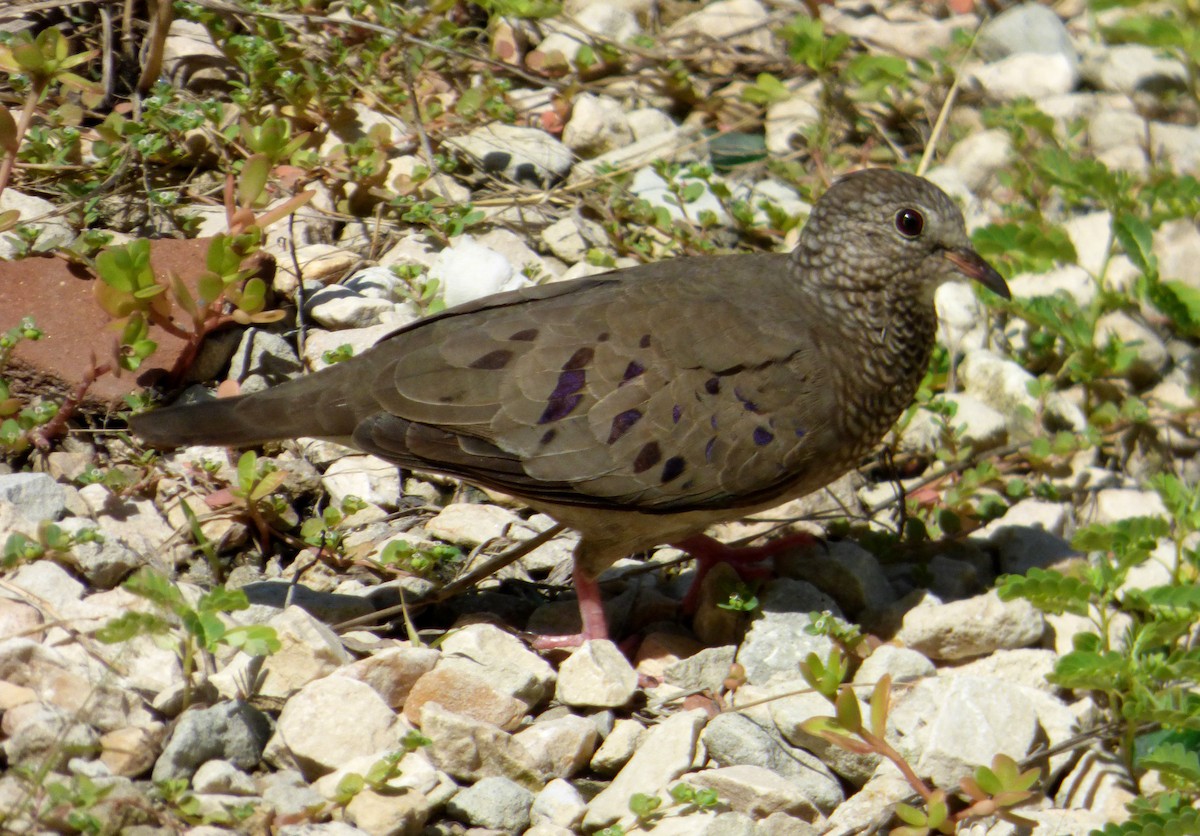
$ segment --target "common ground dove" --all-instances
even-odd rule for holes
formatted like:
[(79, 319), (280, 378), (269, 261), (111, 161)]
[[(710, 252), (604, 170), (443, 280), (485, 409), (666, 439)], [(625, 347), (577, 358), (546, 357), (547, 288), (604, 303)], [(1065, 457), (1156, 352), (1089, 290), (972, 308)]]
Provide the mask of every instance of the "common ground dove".
[(967, 276), (1007, 299), (1006, 282), (970, 246), (961, 214), (945, 193), (923, 178), (874, 168), (843, 177), (816, 203), (793, 253), (681, 258), (492, 296), (450, 309), (396, 331), (357, 357), (260, 393), (153, 411), (133, 418), (132, 429), (153, 445), (244, 445), (299, 436), (329, 437), (407, 468), (446, 474), (518, 497), (580, 532), (574, 569), (583, 632), (573, 642), (608, 635), (596, 577), (619, 558), (662, 543), (675, 543), (708, 562), (732, 557), (735, 551), (701, 535), (704, 529), (815, 491), (847, 471), (880, 440), (912, 398), (927, 366), (936, 333), (935, 290), (944, 281)]

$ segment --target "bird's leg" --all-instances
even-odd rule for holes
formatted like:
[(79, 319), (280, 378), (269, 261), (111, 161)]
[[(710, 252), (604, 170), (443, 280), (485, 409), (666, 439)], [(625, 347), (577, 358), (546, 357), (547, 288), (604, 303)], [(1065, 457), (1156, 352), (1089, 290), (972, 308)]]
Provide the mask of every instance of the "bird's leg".
[(670, 545), (689, 554), (697, 563), (696, 576), (682, 603), (685, 613), (694, 611), (698, 603), (702, 583), (709, 571), (719, 563), (729, 563), (743, 579), (761, 575), (764, 570), (754, 565), (766, 559), (793, 549), (808, 547), (820, 541), (810, 533), (800, 532), (775, 539), (759, 546), (747, 547), (730, 546), (704, 534), (694, 535)]
[(580, 566), (580, 562), (576, 561), (573, 571), (573, 579), (576, 590), (582, 628), (581, 633), (552, 636), (542, 636), (534, 640), (532, 644), (535, 649), (549, 649), (578, 646), (591, 639), (608, 639), (608, 633), (606, 616), (597, 579), (591, 576)]

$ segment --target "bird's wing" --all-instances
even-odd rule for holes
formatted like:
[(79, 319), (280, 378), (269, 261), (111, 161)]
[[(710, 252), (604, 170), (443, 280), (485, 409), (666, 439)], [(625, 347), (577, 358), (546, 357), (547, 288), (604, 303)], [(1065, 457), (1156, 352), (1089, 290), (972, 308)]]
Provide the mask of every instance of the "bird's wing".
[(627, 508), (660, 513), (761, 503), (803, 478), (811, 460), (837, 441), (831, 425), (828, 360), (837, 351), (835, 332), (793, 298), (778, 298), (786, 286), (787, 256), (757, 255), (675, 261), (624, 272), (620, 281), (599, 280), (569, 293), (505, 296), (475, 310), (459, 309), (399, 331), (368, 353), (327, 373), (325, 398), (350, 406), (355, 415), (354, 442), (358, 447), (404, 466), (443, 472), (530, 499), (559, 504)]

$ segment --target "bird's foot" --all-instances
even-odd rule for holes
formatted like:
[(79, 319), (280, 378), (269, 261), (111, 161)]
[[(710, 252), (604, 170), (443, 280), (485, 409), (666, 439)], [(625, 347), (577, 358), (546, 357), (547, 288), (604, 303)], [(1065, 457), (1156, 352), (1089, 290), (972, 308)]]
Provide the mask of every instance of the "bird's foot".
[(767, 569), (755, 565), (762, 561), (794, 549), (809, 547), (820, 542), (820, 538), (810, 533), (800, 532), (775, 539), (759, 546), (745, 547), (730, 546), (705, 535), (696, 535), (671, 544), (676, 548), (688, 553), (697, 563), (696, 576), (682, 603), (685, 612), (694, 612), (699, 600), (700, 590), (704, 579), (712, 568), (721, 563), (729, 563), (743, 580), (765, 576)]
[(544, 650), (569, 647), (578, 647), (588, 640), (608, 638), (608, 627), (598, 582), (587, 574), (577, 564), (572, 574), (579, 605), (582, 631), (574, 634), (541, 636), (531, 641), (533, 649)]

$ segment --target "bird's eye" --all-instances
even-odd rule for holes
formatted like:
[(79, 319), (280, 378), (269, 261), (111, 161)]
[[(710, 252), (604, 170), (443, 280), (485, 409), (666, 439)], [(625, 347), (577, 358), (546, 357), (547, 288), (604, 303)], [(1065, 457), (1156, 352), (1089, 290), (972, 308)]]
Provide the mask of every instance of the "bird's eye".
[(902, 209), (895, 214), (895, 225), (898, 231), (903, 235), (910, 238), (915, 238), (922, 232), (924, 224), (924, 219), (921, 213), (912, 209)]

